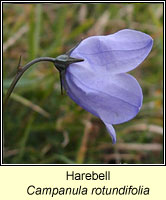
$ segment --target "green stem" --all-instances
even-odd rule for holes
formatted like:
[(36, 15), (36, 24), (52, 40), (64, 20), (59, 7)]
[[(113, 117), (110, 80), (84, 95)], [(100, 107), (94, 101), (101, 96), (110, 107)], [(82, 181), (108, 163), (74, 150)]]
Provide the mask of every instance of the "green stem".
[(26, 70), (34, 64), (38, 62), (45, 61), (51, 62), (54, 63), (56, 59), (55, 58), (47, 57), (39, 57), (41, 58), (37, 58), (33, 60), (28, 63), (23, 67), (20, 67), (19, 65), (17, 73), (13, 81), (10, 86), (4, 99), (3, 109), (5, 110), (5, 108), (8, 102), (9, 98), (15, 87), (18, 81)]

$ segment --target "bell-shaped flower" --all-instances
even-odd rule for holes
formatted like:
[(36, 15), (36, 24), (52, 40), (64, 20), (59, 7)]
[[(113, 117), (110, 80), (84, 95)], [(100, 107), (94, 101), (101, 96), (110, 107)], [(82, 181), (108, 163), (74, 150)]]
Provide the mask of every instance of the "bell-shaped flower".
[(135, 78), (126, 72), (134, 69), (147, 57), (152, 48), (153, 42), (152, 38), (148, 35), (139, 31), (124, 29), (113, 34), (105, 36), (91, 36), (84, 40), (75, 48), (71, 54), (71, 57), (84, 59), (84, 61), (76, 63), (70, 64), (66, 71), (67, 94), (71, 97), (70, 98), (83, 108), (101, 119), (107, 127), (107, 129), (111, 136), (114, 144), (116, 141), (116, 134), (112, 124), (119, 124), (130, 120), (136, 116), (142, 105), (143, 96), (141, 87)]

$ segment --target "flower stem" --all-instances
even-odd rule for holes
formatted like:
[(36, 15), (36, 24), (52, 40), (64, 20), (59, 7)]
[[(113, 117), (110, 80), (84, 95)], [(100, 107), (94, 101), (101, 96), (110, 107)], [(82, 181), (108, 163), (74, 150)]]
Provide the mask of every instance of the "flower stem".
[(13, 81), (10, 86), (4, 99), (3, 108), (5, 111), (5, 108), (8, 102), (9, 98), (15, 87), (18, 81), (26, 70), (34, 64), (38, 62), (45, 61), (51, 62), (54, 63), (56, 59), (55, 58), (47, 57), (40, 57), (33, 60), (28, 63), (23, 67), (20, 66), (21, 58), (20, 56), (20, 58), (18, 68), (17, 73)]

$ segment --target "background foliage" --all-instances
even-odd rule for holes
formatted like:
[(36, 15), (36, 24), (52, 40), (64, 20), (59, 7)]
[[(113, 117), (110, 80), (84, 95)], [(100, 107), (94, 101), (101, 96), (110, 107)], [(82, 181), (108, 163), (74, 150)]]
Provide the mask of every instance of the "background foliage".
[(6, 111), (4, 114), (4, 163), (20, 163), (55, 164), (64, 163), (111, 164), (127, 163), (132, 164), (158, 164), (163, 163), (163, 97), (163, 5), (160, 3), (128, 3), (58, 4), (53, 3), (37, 4), (11, 4), (3, 3), (3, 10), (3, 92), (5, 93), (15, 75), (20, 55), (22, 56), (22, 65), (37, 57), (46, 56), (55, 57), (64, 53), (72, 47), (83, 38), (93, 35), (110, 34), (125, 28), (129, 28), (142, 31), (152, 36), (154, 40), (154, 45), (152, 51), (146, 60), (136, 69), (130, 73), (136, 77), (143, 89), (144, 97), (143, 107), (137, 117), (126, 123), (114, 126), (117, 133), (117, 144), (113, 145), (111, 140), (104, 126), (100, 120), (81, 108), (72, 101), (67, 95), (61, 96), (60, 91), (59, 76), (57, 71), (51, 63), (43, 62), (35, 65), (25, 73), (19, 82), (10, 100)]

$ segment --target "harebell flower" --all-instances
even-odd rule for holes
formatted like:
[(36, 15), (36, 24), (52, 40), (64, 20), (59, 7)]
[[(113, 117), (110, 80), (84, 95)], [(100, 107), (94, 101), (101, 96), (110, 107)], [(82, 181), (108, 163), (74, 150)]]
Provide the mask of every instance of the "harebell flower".
[(135, 78), (126, 72), (128, 72), (132, 70), (142, 63), (152, 49), (153, 43), (153, 39), (148, 35), (139, 31), (127, 29), (124, 29), (110, 35), (102, 36), (92, 36), (85, 39), (70, 53), (71, 57), (77, 58), (81, 58), (85, 61), (70, 64), (66, 69), (65, 78), (65, 88), (69, 97), (83, 108), (101, 119), (106, 126), (112, 138), (113, 143), (116, 143), (116, 133), (112, 125), (115, 124), (119, 124), (130, 120), (136, 116), (142, 105), (143, 96), (141, 87)]

